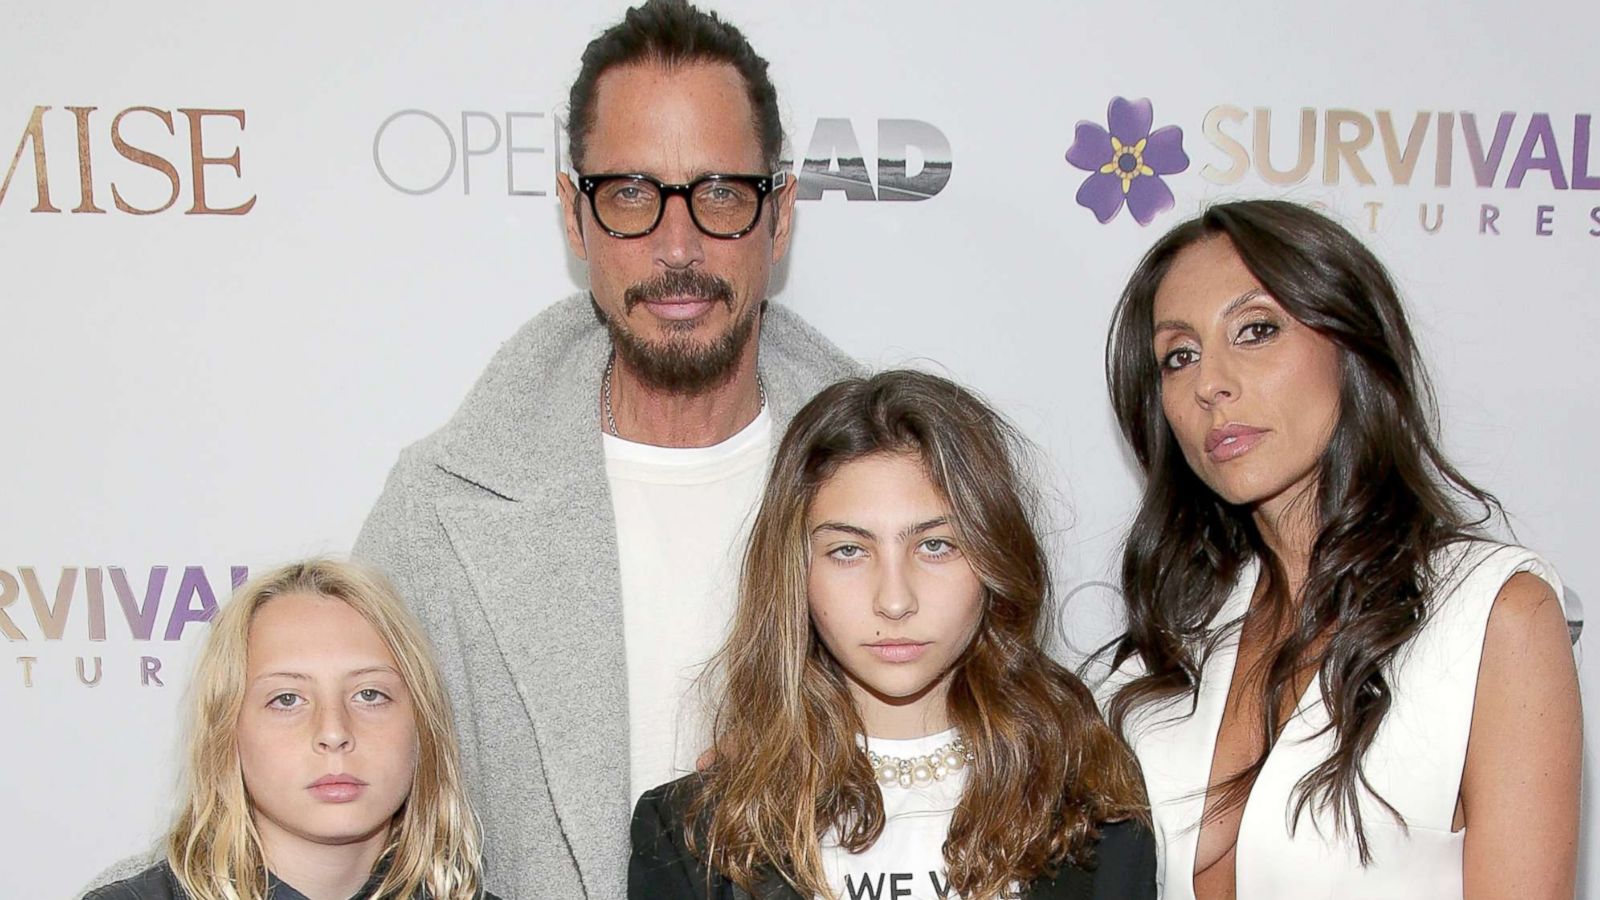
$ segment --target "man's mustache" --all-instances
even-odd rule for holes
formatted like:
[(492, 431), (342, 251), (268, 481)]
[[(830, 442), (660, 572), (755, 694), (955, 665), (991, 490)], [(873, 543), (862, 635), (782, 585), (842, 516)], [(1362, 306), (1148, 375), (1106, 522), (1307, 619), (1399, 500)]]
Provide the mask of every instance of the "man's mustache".
[(626, 289), (623, 296), (625, 314), (641, 303), (658, 301), (668, 298), (690, 297), (698, 300), (719, 301), (732, 308), (734, 296), (733, 288), (724, 278), (695, 270), (671, 270), (656, 278), (633, 285)]

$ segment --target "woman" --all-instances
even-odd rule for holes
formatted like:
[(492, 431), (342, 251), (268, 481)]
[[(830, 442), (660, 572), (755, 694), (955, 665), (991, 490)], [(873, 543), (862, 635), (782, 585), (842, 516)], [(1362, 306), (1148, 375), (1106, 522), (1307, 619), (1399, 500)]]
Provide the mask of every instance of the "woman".
[(1527, 550), (1489, 542), (1479, 528), (1499, 506), (1445, 460), (1435, 439), (1431, 396), (1400, 301), (1384, 268), (1356, 238), (1318, 212), (1277, 200), (1222, 204), (1167, 234), (1144, 257), (1120, 299), (1108, 341), (1108, 380), (1117, 418), (1147, 481), (1121, 564), (1129, 631), (1112, 647), (1113, 675), (1099, 692), (1110, 723), (1135, 747), (1149, 791), (1165, 896), (1170, 897), (1572, 897), (1575, 881), (1581, 729), (1576, 676), (1553, 568)]
[(782, 441), (752, 532), (731, 635), (717, 662), (722, 681), (715, 728), (715, 760), (706, 771), (645, 793), (634, 815), (630, 895), (638, 899), (732, 898), (736, 887), (757, 897), (1033, 898), (1154, 897), (1154, 864), (1149, 832), (1131, 817), (1142, 809), (1131, 758), (1098, 717), (1088, 690), (1040, 649), (1050, 582), (1019, 466), (1020, 439), (997, 415), (960, 387), (931, 375), (900, 371), (833, 384), (799, 412)]
[(475, 900), (482, 897), (477, 827), (463, 788), (449, 709), (438, 672), (420, 628), (382, 578), (352, 564), (315, 560), (278, 568), (245, 584), (215, 619), (195, 669), (187, 783), (178, 818), (165, 841), (166, 859), (137, 876), (93, 891), (87, 900)]

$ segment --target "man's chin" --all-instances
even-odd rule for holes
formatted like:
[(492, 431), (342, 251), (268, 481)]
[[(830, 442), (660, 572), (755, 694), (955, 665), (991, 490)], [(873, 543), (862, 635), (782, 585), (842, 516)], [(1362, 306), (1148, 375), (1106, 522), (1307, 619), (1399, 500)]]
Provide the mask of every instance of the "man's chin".
[(711, 334), (708, 329), (689, 326), (659, 337), (632, 341), (628, 351), (629, 362), (636, 368), (658, 371), (662, 369), (705, 372), (708, 377), (718, 369), (735, 367), (738, 357), (728, 352), (726, 334)]
[(643, 334), (633, 329), (621, 330), (613, 323), (611, 328), (614, 345), (630, 369), (648, 383), (665, 390), (684, 393), (695, 393), (726, 382), (736, 371), (745, 347), (755, 334), (755, 317), (732, 323), (716, 323), (713, 312), (699, 318), (658, 323), (652, 334)]

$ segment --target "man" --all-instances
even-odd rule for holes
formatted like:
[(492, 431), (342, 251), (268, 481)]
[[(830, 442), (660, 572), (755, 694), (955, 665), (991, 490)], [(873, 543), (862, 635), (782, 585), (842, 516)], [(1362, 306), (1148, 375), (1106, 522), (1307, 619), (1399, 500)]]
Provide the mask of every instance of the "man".
[(570, 98), (570, 157), (576, 174), (558, 180), (569, 248), (588, 265), (590, 289), (541, 312), (504, 345), (448, 425), (403, 452), (356, 545), (356, 555), (387, 571), (425, 624), (437, 646), (455, 708), (467, 774), (484, 828), (489, 888), (507, 898), (619, 898), (625, 895), (630, 809), (638, 793), (690, 769), (708, 734), (688, 685), (724, 635), (745, 529), (762, 487), (770, 452), (791, 415), (822, 386), (856, 371), (853, 363), (790, 312), (766, 301), (770, 273), (789, 245), (796, 185), (777, 170), (781, 144), (776, 95), (763, 61), (735, 28), (678, 0), (650, 0), (587, 46)]

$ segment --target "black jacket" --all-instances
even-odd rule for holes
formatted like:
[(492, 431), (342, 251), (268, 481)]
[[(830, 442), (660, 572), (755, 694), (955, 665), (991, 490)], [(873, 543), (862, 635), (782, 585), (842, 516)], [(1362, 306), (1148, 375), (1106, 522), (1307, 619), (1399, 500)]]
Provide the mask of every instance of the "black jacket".
[[(718, 873), (712, 872), (686, 848), (684, 831), (685, 813), (690, 798), (701, 782), (696, 774), (648, 791), (638, 801), (632, 820), (632, 851), (629, 874), (629, 900), (751, 900), (752, 896)], [(1093, 871), (1065, 866), (1057, 875), (1032, 881), (1022, 895), (1027, 900), (1155, 900), (1155, 844), (1150, 831), (1138, 822), (1103, 823), (1095, 854), (1096, 863)], [(774, 874), (759, 884), (753, 900), (808, 900)]]
[[(165, 860), (137, 875), (99, 888), (87, 894), (82, 900), (189, 900), (189, 895), (183, 889)], [(268, 872), (270, 900), (306, 900), (305, 895)], [(364, 900), (381, 883), (384, 873), (381, 867), (350, 900)], [(484, 893), (481, 900), (499, 900), (491, 894)], [(425, 893), (419, 891), (416, 900), (426, 900)]]

